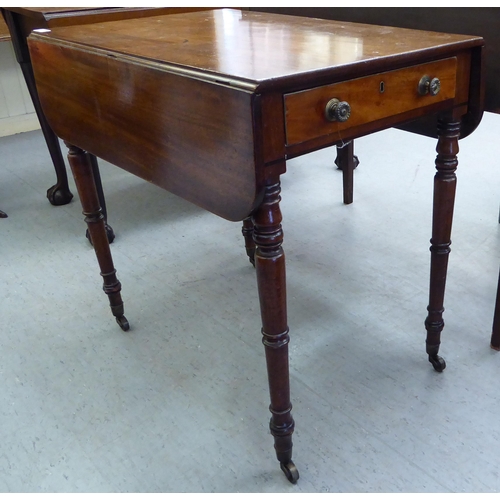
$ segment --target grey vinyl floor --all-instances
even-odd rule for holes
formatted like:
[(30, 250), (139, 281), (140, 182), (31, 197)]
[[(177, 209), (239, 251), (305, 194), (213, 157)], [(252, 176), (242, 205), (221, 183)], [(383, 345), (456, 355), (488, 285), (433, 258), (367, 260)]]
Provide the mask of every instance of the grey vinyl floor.
[(476, 132), (460, 142), (457, 197), (445, 305), (445, 324), (440, 351), (449, 366), (437, 374), (426, 359), (424, 325), (428, 291), (430, 219), (436, 141), (393, 129), (357, 140), (355, 148), (361, 162), (355, 173), (354, 204), (342, 205), (341, 173), (334, 168), (332, 147), (288, 162), (288, 172), (282, 176), (282, 206), (287, 264), (291, 385), (295, 423), (294, 459), (302, 477), (292, 486), (278, 467), (268, 426), (268, 390), (254, 270), (245, 256), (239, 224), (225, 221), (106, 163), (100, 162), (110, 221), (117, 235), (112, 249), (131, 330), (123, 334), (110, 313), (92, 247), (87, 243), (78, 195), (68, 206), (52, 207), (44, 196), (55, 177), (40, 130), (0, 139), (0, 208), (10, 216), (0, 222), (0, 492), (494, 492), (499, 490), (500, 354), (489, 347), (500, 255), (499, 201), (500, 115), (486, 114)]

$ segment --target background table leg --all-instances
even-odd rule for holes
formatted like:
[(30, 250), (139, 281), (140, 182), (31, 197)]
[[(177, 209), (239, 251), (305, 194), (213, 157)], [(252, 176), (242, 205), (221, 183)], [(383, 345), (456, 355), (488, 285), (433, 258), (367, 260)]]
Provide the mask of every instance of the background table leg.
[(56, 173), (56, 184), (47, 190), (47, 197), (51, 204), (58, 206), (69, 203), (73, 197), (68, 184), (68, 179), (64, 162), (60, 148), (59, 141), (57, 137), (49, 125), (46, 119), (40, 104), (34, 78), (31, 62), (19, 62), (40, 124)]
[(129, 324), (124, 315), (124, 308), (120, 293), (121, 285), (117, 278), (112, 258), (103, 215), (100, 205), (92, 168), (88, 153), (70, 144), (66, 143), (69, 149), (68, 158), (75, 180), (86, 221), (104, 282), (103, 288), (109, 299), (111, 310), (121, 328), (126, 332), (129, 328)]
[(354, 155), (354, 141), (351, 141), (341, 146), (337, 145), (337, 156), (335, 162), (339, 170), (342, 170), (343, 178), (343, 200), (344, 204), (351, 204), (353, 201), (353, 171), (359, 164), (358, 157)]
[(254, 227), (251, 216), (243, 220), (242, 233), (244, 237), (245, 246), (246, 252), (250, 262), (255, 267), (255, 244), (253, 238), (254, 231)]
[(500, 350), (500, 275), (499, 277), (496, 299), (492, 332), (491, 341), (491, 347), (496, 350)]
[(279, 178), (269, 182), (266, 188), (264, 201), (253, 216), (254, 230), (254, 239), (256, 246), (255, 261), (261, 311), (263, 342), (265, 350), (269, 382), (271, 403), (270, 408), (271, 414), (270, 429), (275, 441), (275, 450), (282, 469), (290, 481), (295, 483), (300, 475), (292, 461), (292, 435), (294, 428), (294, 422), (291, 413), (288, 354), (289, 332), (287, 324), (285, 267), (285, 256), (282, 248), (283, 234), (281, 224), (282, 217), (279, 206), (280, 198), (280, 185)]
[(446, 366), (445, 360), (438, 355), (441, 332), (444, 326), (443, 315), (444, 310), (443, 306), (449, 253), (451, 242), (451, 232), (456, 186), (456, 177), (455, 172), (458, 165), (457, 154), (459, 150), (458, 139), (460, 132), (460, 122), (440, 120), (438, 124), (438, 142), (436, 150), (438, 154), (435, 161), (437, 171), (434, 180), (433, 220), (432, 224), (430, 285), (428, 315), (425, 321), (427, 331), (426, 348), (429, 359), (436, 371), (443, 371)]
[[(99, 201), (102, 211), (105, 222), (105, 226), (108, 239), (109, 243), (113, 242), (115, 238), (114, 232), (111, 226), (108, 225), (107, 220), (107, 211), (105, 199), (98, 165), (97, 158), (93, 155), (89, 154), (89, 158), (92, 168), (93, 175), (97, 191)], [(90, 242), (92, 243), (89, 231), (86, 235)]]

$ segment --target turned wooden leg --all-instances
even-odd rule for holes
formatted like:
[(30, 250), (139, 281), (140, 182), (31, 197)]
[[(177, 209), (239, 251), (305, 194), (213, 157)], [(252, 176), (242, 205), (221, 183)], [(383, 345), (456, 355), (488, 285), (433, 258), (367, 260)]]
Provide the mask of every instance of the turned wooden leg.
[(358, 157), (354, 155), (354, 141), (351, 141), (346, 144), (341, 145), (337, 145), (337, 156), (335, 162), (339, 170), (342, 170), (343, 178), (343, 200), (344, 204), (351, 204), (353, 201), (353, 172), (359, 163)]
[(121, 285), (117, 278), (112, 258), (103, 215), (100, 205), (89, 154), (77, 147), (66, 143), (69, 149), (68, 158), (74, 177), (88, 228), (104, 282), (103, 288), (109, 299), (111, 310), (121, 328), (126, 332), (129, 328), (129, 324), (124, 315), (124, 308), (120, 293)]
[(499, 278), (496, 297), (496, 301), (494, 313), (493, 325), (491, 339), (491, 347), (496, 350), (500, 350), (500, 275)]
[(452, 223), (456, 185), (456, 177), (455, 172), (458, 164), (457, 155), (459, 150), (458, 141), (460, 130), (460, 122), (440, 120), (438, 124), (438, 142), (436, 150), (438, 154), (435, 161), (437, 171), (434, 180), (434, 189), (432, 234), (430, 251), (431, 255), (430, 285), (428, 315), (425, 321), (425, 326), (427, 330), (426, 351), (435, 370), (440, 372), (444, 370), (446, 366), (444, 359), (438, 355), (441, 332), (444, 326), (443, 315), (444, 310), (443, 306), (449, 253), (450, 253)]
[(267, 183), (264, 200), (253, 216), (254, 232), (254, 239), (256, 246), (255, 261), (262, 321), (262, 331), (268, 374), (271, 401), (270, 408), (271, 414), (270, 429), (275, 441), (275, 450), (282, 469), (290, 481), (295, 483), (300, 475), (292, 461), (292, 435), (294, 428), (294, 422), (291, 413), (288, 355), (289, 332), (287, 323), (285, 266), (285, 256), (282, 248), (283, 234), (281, 224), (282, 217), (279, 206), (280, 198), (280, 184), (279, 177)]
[(253, 239), (254, 227), (251, 216), (243, 220), (242, 231), (244, 238), (245, 247), (247, 255), (251, 264), (255, 267), (255, 243)]

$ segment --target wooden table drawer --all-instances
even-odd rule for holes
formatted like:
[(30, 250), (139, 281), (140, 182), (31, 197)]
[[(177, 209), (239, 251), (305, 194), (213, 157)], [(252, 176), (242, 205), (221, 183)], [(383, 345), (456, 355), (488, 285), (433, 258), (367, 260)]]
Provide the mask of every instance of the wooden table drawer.
[[(453, 57), (441, 60), (324, 86), (288, 94), (284, 96), (285, 108), (286, 136), (288, 145), (297, 144), (312, 139), (399, 114), (447, 100), (455, 98), (457, 60)], [(333, 98), (349, 103), (351, 113), (347, 121), (329, 121), (325, 116), (326, 104)], [(440, 91), (435, 95), (420, 95), (418, 91), (419, 80), (425, 75), (439, 78), (441, 85)]]

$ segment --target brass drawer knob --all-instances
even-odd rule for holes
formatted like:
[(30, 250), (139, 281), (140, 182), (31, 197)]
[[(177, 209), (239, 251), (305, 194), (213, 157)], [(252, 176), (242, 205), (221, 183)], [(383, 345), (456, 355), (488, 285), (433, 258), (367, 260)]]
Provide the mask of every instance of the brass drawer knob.
[(348, 120), (351, 113), (351, 109), (349, 103), (341, 100), (334, 98), (327, 102), (325, 109), (325, 118), (329, 121), (335, 121), (344, 122)]
[(434, 96), (438, 94), (441, 88), (441, 84), (439, 78), (433, 78), (431, 79), (428, 75), (424, 75), (420, 80), (418, 84), (418, 93), (423, 96), (429, 94), (432, 96)]

